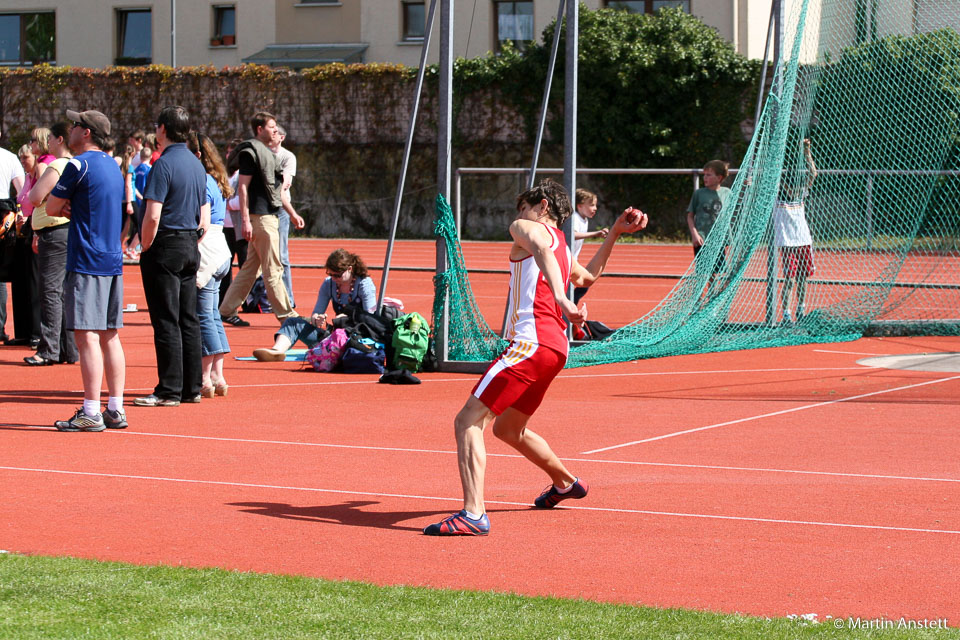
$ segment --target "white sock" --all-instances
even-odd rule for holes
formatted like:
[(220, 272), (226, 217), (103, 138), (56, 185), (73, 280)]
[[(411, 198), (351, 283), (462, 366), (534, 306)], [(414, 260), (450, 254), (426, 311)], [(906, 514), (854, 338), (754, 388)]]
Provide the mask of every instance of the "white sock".
[(484, 514), (475, 514), (466, 510), (464, 510), (466, 514), (467, 517), (472, 520), (479, 520), (482, 516)]
[(558, 487), (554, 485), (558, 493), (563, 494), (565, 494), (572, 490), (574, 484), (579, 480), (578, 476), (571, 485), (565, 488)]
[(108, 403), (107, 408), (112, 411), (117, 411), (122, 410), (123, 399), (121, 395), (121, 397), (112, 397), (112, 396), (108, 398)]
[(99, 400), (90, 400), (84, 399), (83, 404), (83, 411), (87, 416), (94, 417), (100, 414), (100, 410), (101, 406)]

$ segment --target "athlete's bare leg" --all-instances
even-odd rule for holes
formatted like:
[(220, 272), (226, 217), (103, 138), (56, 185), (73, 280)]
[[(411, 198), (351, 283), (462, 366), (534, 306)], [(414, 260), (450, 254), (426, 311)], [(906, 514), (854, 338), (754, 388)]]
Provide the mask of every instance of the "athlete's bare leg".
[(494, 435), (514, 448), (541, 469), (548, 474), (555, 486), (562, 488), (569, 486), (576, 481), (576, 477), (570, 473), (552, 450), (546, 440), (525, 427), (531, 417), (513, 408), (507, 408), (495, 421), (493, 427)]
[(476, 514), (485, 514), (484, 497), (484, 484), (486, 457), (484, 441), (484, 430), (495, 415), (477, 398), (471, 395), (455, 418), (455, 428), (458, 456), (458, 463), (464, 498), (464, 508), (469, 512)]

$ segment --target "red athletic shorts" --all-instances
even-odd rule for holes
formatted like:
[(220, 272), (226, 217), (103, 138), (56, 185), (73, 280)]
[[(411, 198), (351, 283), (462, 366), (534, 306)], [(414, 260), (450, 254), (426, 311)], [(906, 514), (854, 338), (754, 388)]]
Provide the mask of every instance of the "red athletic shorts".
[(548, 387), (565, 365), (566, 355), (550, 348), (523, 341), (515, 341), (510, 343), (506, 349), (491, 365), (471, 392), (494, 414), (501, 415), (505, 409), (511, 407), (526, 415), (532, 415), (541, 403)]
[(781, 259), (784, 276), (788, 278), (805, 278), (813, 274), (815, 269), (811, 247), (809, 244), (802, 246), (795, 246), (781, 247), (780, 250)]

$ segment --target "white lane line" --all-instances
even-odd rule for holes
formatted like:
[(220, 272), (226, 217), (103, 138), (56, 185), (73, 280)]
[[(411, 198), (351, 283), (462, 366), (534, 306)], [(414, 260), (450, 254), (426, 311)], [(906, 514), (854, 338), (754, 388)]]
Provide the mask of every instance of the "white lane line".
[[(0, 466), (0, 470), (21, 472), (151, 481), (289, 491), (296, 491), (345, 495), (422, 500), (438, 500), (458, 502), (462, 501), (462, 497), (446, 497), (378, 492), (368, 492), (321, 488), (191, 479), (75, 471)], [(825, 527), (851, 528), (870, 530), (960, 535), (960, 530), (933, 529), (913, 527), (796, 520), (708, 514), (596, 507), (572, 506), (563, 508), (572, 510), (715, 520), (720, 520)], [(488, 500), (488, 504), (531, 507), (528, 502)]]
[[(847, 367), (780, 368), (679, 371), (605, 373), (571, 373), (561, 372), (557, 378), (567, 378), (584, 379), (588, 378), (670, 376), (757, 373), (855, 371), (879, 372), (878, 368), (858, 365)], [(359, 380), (338, 380), (289, 383), (231, 384), (231, 388), (241, 389), (246, 388), (270, 388), (316, 386), (367, 385), (378, 384), (376, 379), (367, 378)], [(462, 374), (459, 378), (421, 378), (422, 383), (437, 383), (475, 381), (477, 374)], [(142, 391), (152, 391), (154, 387), (147, 388), (125, 388), (126, 392), (134, 393)], [(83, 389), (69, 391), (69, 393), (81, 394)]]
[[(716, 465), (620, 460), (611, 460), (592, 458), (561, 457), (561, 461), (599, 465), (619, 465), (742, 472), (788, 474), (865, 479), (923, 482), (960, 483), (960, 478), (949, 478), (918, 476), (901, 476), (897, 475), (768, 468), (762, 467), (741, 467), (726, 465)], [(457, 451), (449, 450), (345, 444), (257, 439), (132, 431), (106, 431), (107, 434), (126, 437), (139, 436), (262, 445), (324, 448), (335, 449), (420, 454), (434, 454), (455, 456)], [(522, 455), (487, 452), (488, 457), (511, 459), (524, 459)], [(50, 430), (49, 428), (37, 426), (24, 429)]]
[(581, 455), (590, 455), (626, 447), (723, 427), (806, 410), (818, 408), (831, 405), (880, 395), (960, 379), (960, 375), (940, 379), (852, 396), (829, 401), (806, 405), (769, 413), (724, 422), (680, 431), (582, 452)]
[(892, 355), (887, 353), (877, 353), (857, 352), (834, 350), (818, 349), (811, 350), (815, 352), (830, 353), (852, 355), (877, 356), (881, 356)]

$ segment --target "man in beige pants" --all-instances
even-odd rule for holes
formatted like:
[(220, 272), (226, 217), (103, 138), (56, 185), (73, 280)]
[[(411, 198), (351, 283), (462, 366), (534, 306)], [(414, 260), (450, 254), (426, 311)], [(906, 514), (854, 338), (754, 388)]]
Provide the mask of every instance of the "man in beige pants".
[(238, 193), (243, 237), (249, 241), (248, 257), (227, 291), (219, 310), (226, 323), (235, 315), (237, 308), (249, 293), (261, 269), (267, 296), (276, 317), (281, 321), (298, 315), (293, 309), (283, 281), (283, 270), (279, 250), (279, 213), (282, 207), (281, 193), (283, 181), (273, 153), (268, 146), (279, 137), (275, 116), (265, 112), (257, 112), (250, 121), (254, 137), (236, 146), (227, 164), (235, 162), (239, 167)]

